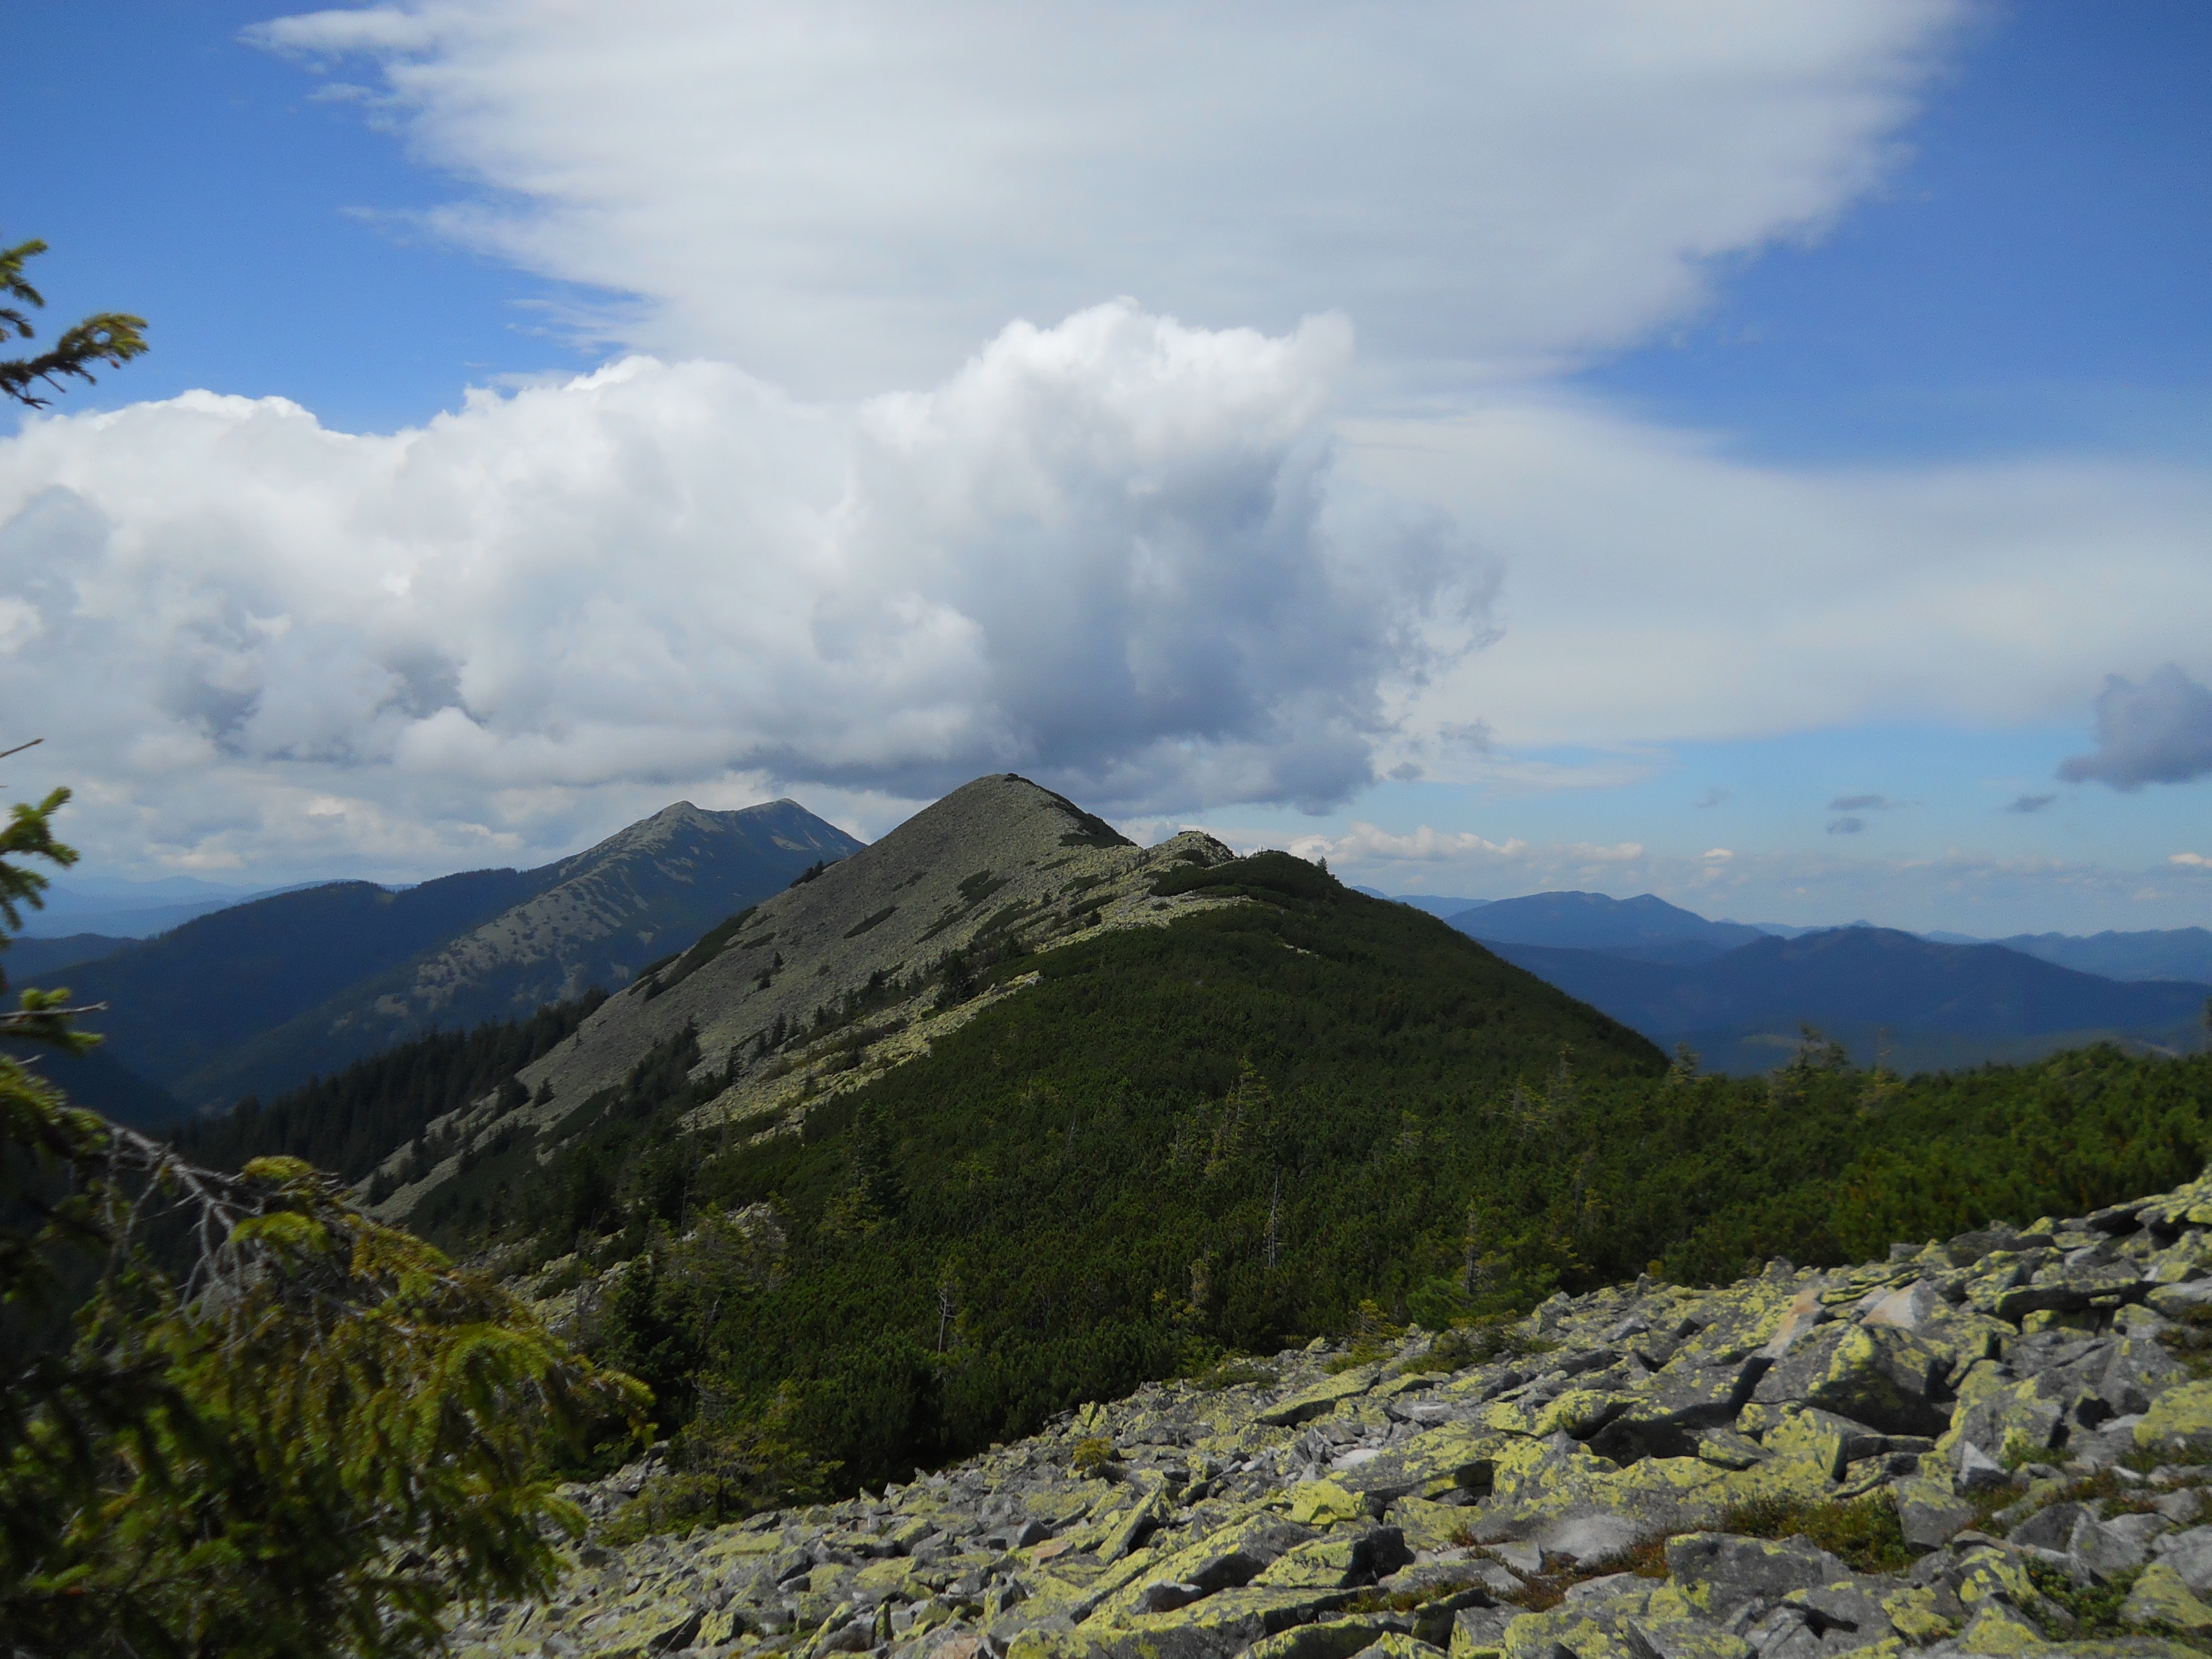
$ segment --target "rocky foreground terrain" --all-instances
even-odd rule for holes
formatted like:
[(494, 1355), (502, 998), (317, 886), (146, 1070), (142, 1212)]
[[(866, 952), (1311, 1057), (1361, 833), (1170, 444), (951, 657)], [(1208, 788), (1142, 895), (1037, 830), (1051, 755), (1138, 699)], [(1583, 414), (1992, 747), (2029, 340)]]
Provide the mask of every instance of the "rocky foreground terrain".
[[(1550, 1301), (1514, 1326), (1292, 1351), (1069, 1413), (1036, 1437), (859, 1498), (614, 1550), (588, 1540), (550, 1603), (497, 1607), (454, 1630), (459, 1651), (480, 1656), (883, 1652), (904, 1659), (1423, 1659), (1441, 1650), (1454, 1659), (1796, 1659), (1847, 1652), (2153, 1654), (2212, 1647), (2212, 1175), (2174, 1192), (2077, 1217), (1893, 1249), (1889, 1261), (1825, 1272), (1771, 1261), (1724, 1288), (1648, 1282)], [(655, 1473), (650, 1462), (573, 1495), (603, 1521)]]

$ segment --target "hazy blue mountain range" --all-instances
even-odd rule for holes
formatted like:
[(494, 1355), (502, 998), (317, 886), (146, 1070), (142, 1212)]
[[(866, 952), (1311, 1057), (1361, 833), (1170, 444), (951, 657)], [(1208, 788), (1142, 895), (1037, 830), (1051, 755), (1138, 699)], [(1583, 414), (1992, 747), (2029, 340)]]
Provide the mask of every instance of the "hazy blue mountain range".
[[(144, 1123), (164, 1091), (186, 1110), (227, 1104), (243, 1094), (283, 1089), (428, 1030), (515, 1017), (597, 985), (617, 989), (655, 960), (680, 951), (732, 910), (781, 890), (811, 865), (847, 856), (861, 844), (792, 802), (780, 801), (732, 812), (708, 812), (681, 802), (576, 855), (537, 869), (472, 871), (393, 891), (367, 882), (331, 883), (235, 904), (96, 960), (28, 971), (11, 959), (15, 983), (66, 984), (78, 1001), (106, 1001), (109, 1011), (86, 1024), (108, 1035), (96, 1062), (51, 1062), (55, 1076), (87, 1103)], [(125, 1086), (118, 1067), (153, 1087), (154, 1096)]]
[(24, 910), (23, 939), (55, 939), (87, 933), (125, 939), (149, 938), (203, 915), (288, 889), (230, 887), (189, 877), (169, 877), (143, 883), (72, 874), (56, 878), (44, 895), (44, 908)]
[[(1842, 923), (1828, 923), (1804, 926), (1771, 922), (1736, 923), (1731, 919), (1723, 919), (1723, 925), (1750, 927), (1760, 933), (1784, 939), (1796, 939), (1813, 933), (1828, 931), (1837, 927), (1868, 927), (1875, 925), (1864, 919)], [(1986, 942), (1976, 939), (1961, 939), (1950, 942), (1976, 943)]]
[(397, 892), (366, 881), (340, 882), (249, 902), (214, 912), (97, 961), (53, 970), (80, 1000), (108, 1003), (108, 1015), (88, 1023), (106, 1034), (104, 1053), (152, 1081), (173, 1088), (220, 1055), (345, 990), (366, 976), (402, 963), (527, 898), (538, 887), (537, 872), (496, 869), (456, 874)]
[(1560, 890), (1499, 901), (1445, 918), (1455, 927), (1482, 941), (1601, 951), (1639, 960), (1673, 963), (1700, 962), (1768, 937), (1762, 930), (1742, 924), (1712, 921), (1648, 894), (1624, 901), (1589, 892)]
[(1736, 1073), (1762, 1070), (1787, 1059), (1801, 1024), (1809, 1023), (1847, 1046), (1863, 1064), (1887, 1045), (1888, 1065), (1898, 1070), (1953, 1068), (1992, 1059), (2023, 1059), (2111, 1036), (2169, 1048), (2197, 1047), (2198, 1021), (2212, 985), (2166, 981), (2123, 982), (2067, 969), (1996, 945), (1942, 945), (1897, 930), (1856, 927), (1823, 931), (1793, 939), (1765, 938), (1698, 963), (1643, 962), (1602, 951), (1495, 942), (1496, 952), (1663, 1044), (1688, 1040), (1711, 1067)]
[(2194, 927), (2181, 929), (2129, 932), (2106, 931), (2087, 938), (2052, 933), (2016, 935), (1990, 942), (2059, 965), (2118, 980), (2178, 980), (2212, 981), (2212, 930)]
[[(1869, 928), (1868, 921), (1813, 927), (1710, 920), (1649, 894), (1622, 901), (1601, 894), (1560, 891), (1481, 903), (1480, 916), (1441, 908), (1454, 901), (1401, 895), (1398, 901), (1437, 914), (1479, 939), (1601, 951), (1644, 960), (1692, 963), (1754, 941), (1763, 934), (1794, 939), (1843, 927)], [(2163, 931), (2106, 932), (2087, 937), (2047, 933), (1991, 939), (1938, 931), (1917, 935), (1930, 943), (1957, 945), (1994, 945), (2077, 971), (2122, 981), (2163, 980), (2212, 982), (2212, 930), (2189, 927)]]

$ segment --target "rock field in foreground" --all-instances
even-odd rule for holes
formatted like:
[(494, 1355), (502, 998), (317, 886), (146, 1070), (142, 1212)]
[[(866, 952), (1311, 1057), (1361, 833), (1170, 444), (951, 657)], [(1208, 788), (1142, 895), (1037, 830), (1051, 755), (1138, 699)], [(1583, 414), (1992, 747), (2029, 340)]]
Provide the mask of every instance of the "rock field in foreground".
[[(454, 1629), (457, 1650), (477, 1656), (884, 1652), (894, 1659), (1800, 1659), (1838, 1653), (2142, 1653), (2212, 1650), (2212, 1541), (2197, 1483), (2211, 1478), (2212, 1174), (2172, 1193), (2073, 1218), (1894, 1249), (1888, 1262), (1823, 1272), (1781, 1263), (1717, 1290), (1644, 1283), (1550, 1301), (1504, 1334), (1503, 1351), (1482, 1359), (1462, 1334), (1413, 1334), (1363, 1364), (1320, 1345), (1068, 1413), (1042, 1434), (872, 1496), (612, 1550), (588, 1543), (551, 1602), (498, 1607)], [(1750, 1536), (1888, 1510), (1893, 1571), (1859, 1571), (1804, 1537)], [(650, 1462), (573, 1495), (604, 1518), (652, 1472)]]

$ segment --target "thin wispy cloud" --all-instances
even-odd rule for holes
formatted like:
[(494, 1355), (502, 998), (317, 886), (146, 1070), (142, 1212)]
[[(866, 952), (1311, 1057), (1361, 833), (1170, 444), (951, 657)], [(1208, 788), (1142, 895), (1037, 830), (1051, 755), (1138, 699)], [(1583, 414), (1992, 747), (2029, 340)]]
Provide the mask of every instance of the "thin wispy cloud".
[(1442, 420), (1345, 421), (1347, 471), (1379, 488), (1448, 510), (1505, 567), (1498, 639), (1479, 658), (1425, 684), (1404, 713), (1416, 728), (1480, 714), (1504, 748), (1734, 743), (1868, 726), (2017, 727), (2072, 721), (2114, 660), (2192, 660), (2203, 648), (2197, 617), (2212, 614), (2212, 480), (2202, 468), (2092, 456), (1804, 470), (1755, 461), (1559, 394), (1498, 387), (1476, 408)]
[(1003, 7), (956, 0), (924, 9), (862, 1), (828, 14), (751, 0), (639, 0), (616, 9), (510, 0), (447, 0), (310, 13), (257, 26), (246, 38), (369, 87), (416, 155), (450, 172), (455, 191), (424, 223), (453, 240), (620, 299), (604, 326), (629, 348), (725, 356), (810, 397), (933, 384), (1015, 317), (1048, 320), (1122, 293), (1184, 319), (1285, 330), (1313, 312), (1346, 311), (1367, 340), (1371, 371), (1407, 389), (1549, 368), (1632, 339), (1700, 307), (1719, 258), (1820, 231), (1895, 163), (1893, 141), (1967, 9), (1952, 0), (1773, 6), (1752, 0), (1593, 0), (1581, 7), (1268, 4)]

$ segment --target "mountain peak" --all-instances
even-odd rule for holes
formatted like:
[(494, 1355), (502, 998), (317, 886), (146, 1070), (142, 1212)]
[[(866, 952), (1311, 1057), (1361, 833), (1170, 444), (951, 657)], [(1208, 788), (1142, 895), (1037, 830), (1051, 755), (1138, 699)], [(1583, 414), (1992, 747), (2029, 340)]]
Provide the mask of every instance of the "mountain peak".
[[(685, 946), (735, 908), (783, 890), (801, 871), (857, 852), (860, 842), (787, 799), (720, 812), (679, 800), (568, 857), (532, 870), (464, 872), (396, 893), (363, 883), (330, 884), (242, 904), (71, 975), (132, 1014), (117, 1030), (112, 1054), (193, 1105), (226, 1104), (245, 1092), (270, 1092), (441, 1024), (449, 1027), (529, 1014), (542, 1004), (627, 984), (641, 968)], [(201, 1006), (209, 978), (235, 984), (243, 973), (256, 988), (253, 1018), (221, 1027)]]
[[(1152, 878), (1182, 863), (1212, 866), (1235, 858), (1230, 848), (1195, 831), (1145, 849), (1066, 798), (1014, 773), (987, 775), (956, 789), (871, 844), (717, 926), (682, 957), (664, 961), (593, 1013), (571, 1038), (518, 1075), (532, 1094), (550, 1084), (550, 1099), (531, 1105), (526, 1123), (547, 1127), (620, 1081), (642, 1054), (693, 1033), (697, 1048), (696, 1075), (727, 1074), (727, 1094), (704, 1109), (719, 1121), (756, 1120), (793, 1130), (814, 1101), (847, 1091), (915, 1057), (992, 1000), (944, 1003), (934, 979), (956, 953), (981, 965), (1122, 928), (1161, 927), (1180, 916), (1243, 901), (1203, 891), (1157, 897)], [(425, 1189), (411, 1187), (394, 1195), (392, 1214), (406, 1214)], [(836, 1012), (866, 1006), (866, 1025), (839, 1028)]]
[(1713, 922), (1649, 893), (1623, 901), (1599, 893), (1572, 890), (1547, 892), (1497, 902), (1449, 919), (1453, 926), (1485, 942), (1590, 949), (1686, 945), (1716, 952), (1753, 942), (1763, 936), (1755, 929), (1724, 922)]

